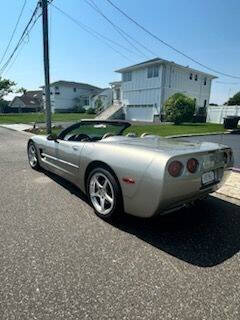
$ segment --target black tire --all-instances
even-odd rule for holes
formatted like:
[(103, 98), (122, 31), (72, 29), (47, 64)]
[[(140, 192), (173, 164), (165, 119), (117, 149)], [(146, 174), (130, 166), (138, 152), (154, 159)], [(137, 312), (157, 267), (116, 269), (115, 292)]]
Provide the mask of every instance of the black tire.
[[(90, 173), (87, 179), (87, 193), (89, 200), (89, 201), (93, 208), (96, 214), (96, 215), (105, 220), (112, 221), (119, 217), (119, 214), (123, 212), (123, 205), (121, 189), (119, 184), (117, 180), (111, 172), (110, 170), (100, 167), (93, 169)], [(100, 212), (96, 206), (96, 204), (91, 195), (91, 186), (92, 180), (98, 175), (100, 175), (100, 179), (101, 177), (105, 176), (110, 183), (112, 187), (113, 195), (113, 204), (111, 209), (111, 204), (107, 211), (110, 210), (109, 212), (105, 213)], [(110, 189), (109, 187), (108, 193), (111, 195)], [(107, 202), (106, 203), (108, 204), (108, 200), (106, 200)], [(100, 198), (99, 201), (100, 203)]]
[[(28, 158), (29, 164), (32, 169), (36, 170), (40, 170), (40, 166), (38, 156), (37, 149), (33, 141), (30, 141), (28, 144), (28, 150), (27, 148)], [(35, 152), (36, 161), (31, 161), (31, 157), (30, 154), (31, 150), (33, 150), (34, 148)]]

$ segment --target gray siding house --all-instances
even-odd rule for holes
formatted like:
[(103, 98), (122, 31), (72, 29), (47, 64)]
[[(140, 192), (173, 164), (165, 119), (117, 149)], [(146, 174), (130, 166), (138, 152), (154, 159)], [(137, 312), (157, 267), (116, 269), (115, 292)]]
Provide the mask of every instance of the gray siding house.
[(18, 96), (13, 99), (9, 104), (10, 108), (12, 108), (16, 109), (17, 112), (36, 112), (41, 111), (43, 107), (42, 100), (42, 91), (40, 90), (31, 90), (33, 91), (28, 91), (21, 96)]

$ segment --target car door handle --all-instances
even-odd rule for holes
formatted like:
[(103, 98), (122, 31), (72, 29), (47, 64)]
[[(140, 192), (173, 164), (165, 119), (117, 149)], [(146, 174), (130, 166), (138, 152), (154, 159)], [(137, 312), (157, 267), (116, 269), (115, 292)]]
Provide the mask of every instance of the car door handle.
[(78, 151), (78, 147), (77, 146), (73, 146), (72, 148), (74, 151)]

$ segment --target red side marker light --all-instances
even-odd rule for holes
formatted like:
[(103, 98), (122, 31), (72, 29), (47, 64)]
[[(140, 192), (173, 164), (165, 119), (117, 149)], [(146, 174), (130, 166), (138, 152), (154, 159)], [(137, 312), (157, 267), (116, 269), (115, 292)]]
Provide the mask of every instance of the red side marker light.
[(123, 182), (124, 182), (128, 184), (134, 184), (135, 182), (135, 180), (129, 177), (124, 177), (122, 178)]

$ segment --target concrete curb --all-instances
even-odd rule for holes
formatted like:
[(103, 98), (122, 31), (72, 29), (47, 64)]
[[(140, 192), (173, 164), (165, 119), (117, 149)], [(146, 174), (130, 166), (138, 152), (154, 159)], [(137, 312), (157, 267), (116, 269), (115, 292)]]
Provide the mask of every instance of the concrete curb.
[(240, 200), (240, 181), (239, 176), (240, 170), (239, 168), (238, 172), (235, 172), (234, 169), (223, 185), (220, 189), (216, 191), (216, 195), (217, 194), (223, 195), (229, 198), (234, 198), (232, 199)]
[(35, 135), (33, 133), (25, 131), (13, 129), (14, 128), (9, 128), (2, 125), (0, 125), (0, 127), (5, 129), (17, 132), (25, 135), (31, 136)]
[(230, 197), (216, 192), (210, 195), (212, 196), (225, 201), (228, 202), (235, 204), (238, 206), (240, 205), (240, 200), (232, 197)]
[(240, 201), (240, 197), (236, 197), (236, 196), (229, 195), (223, 192), (218, 192), (218, 191), (214, 193), (217, 195), (223, 196), (228, 199), (232, 199)]

